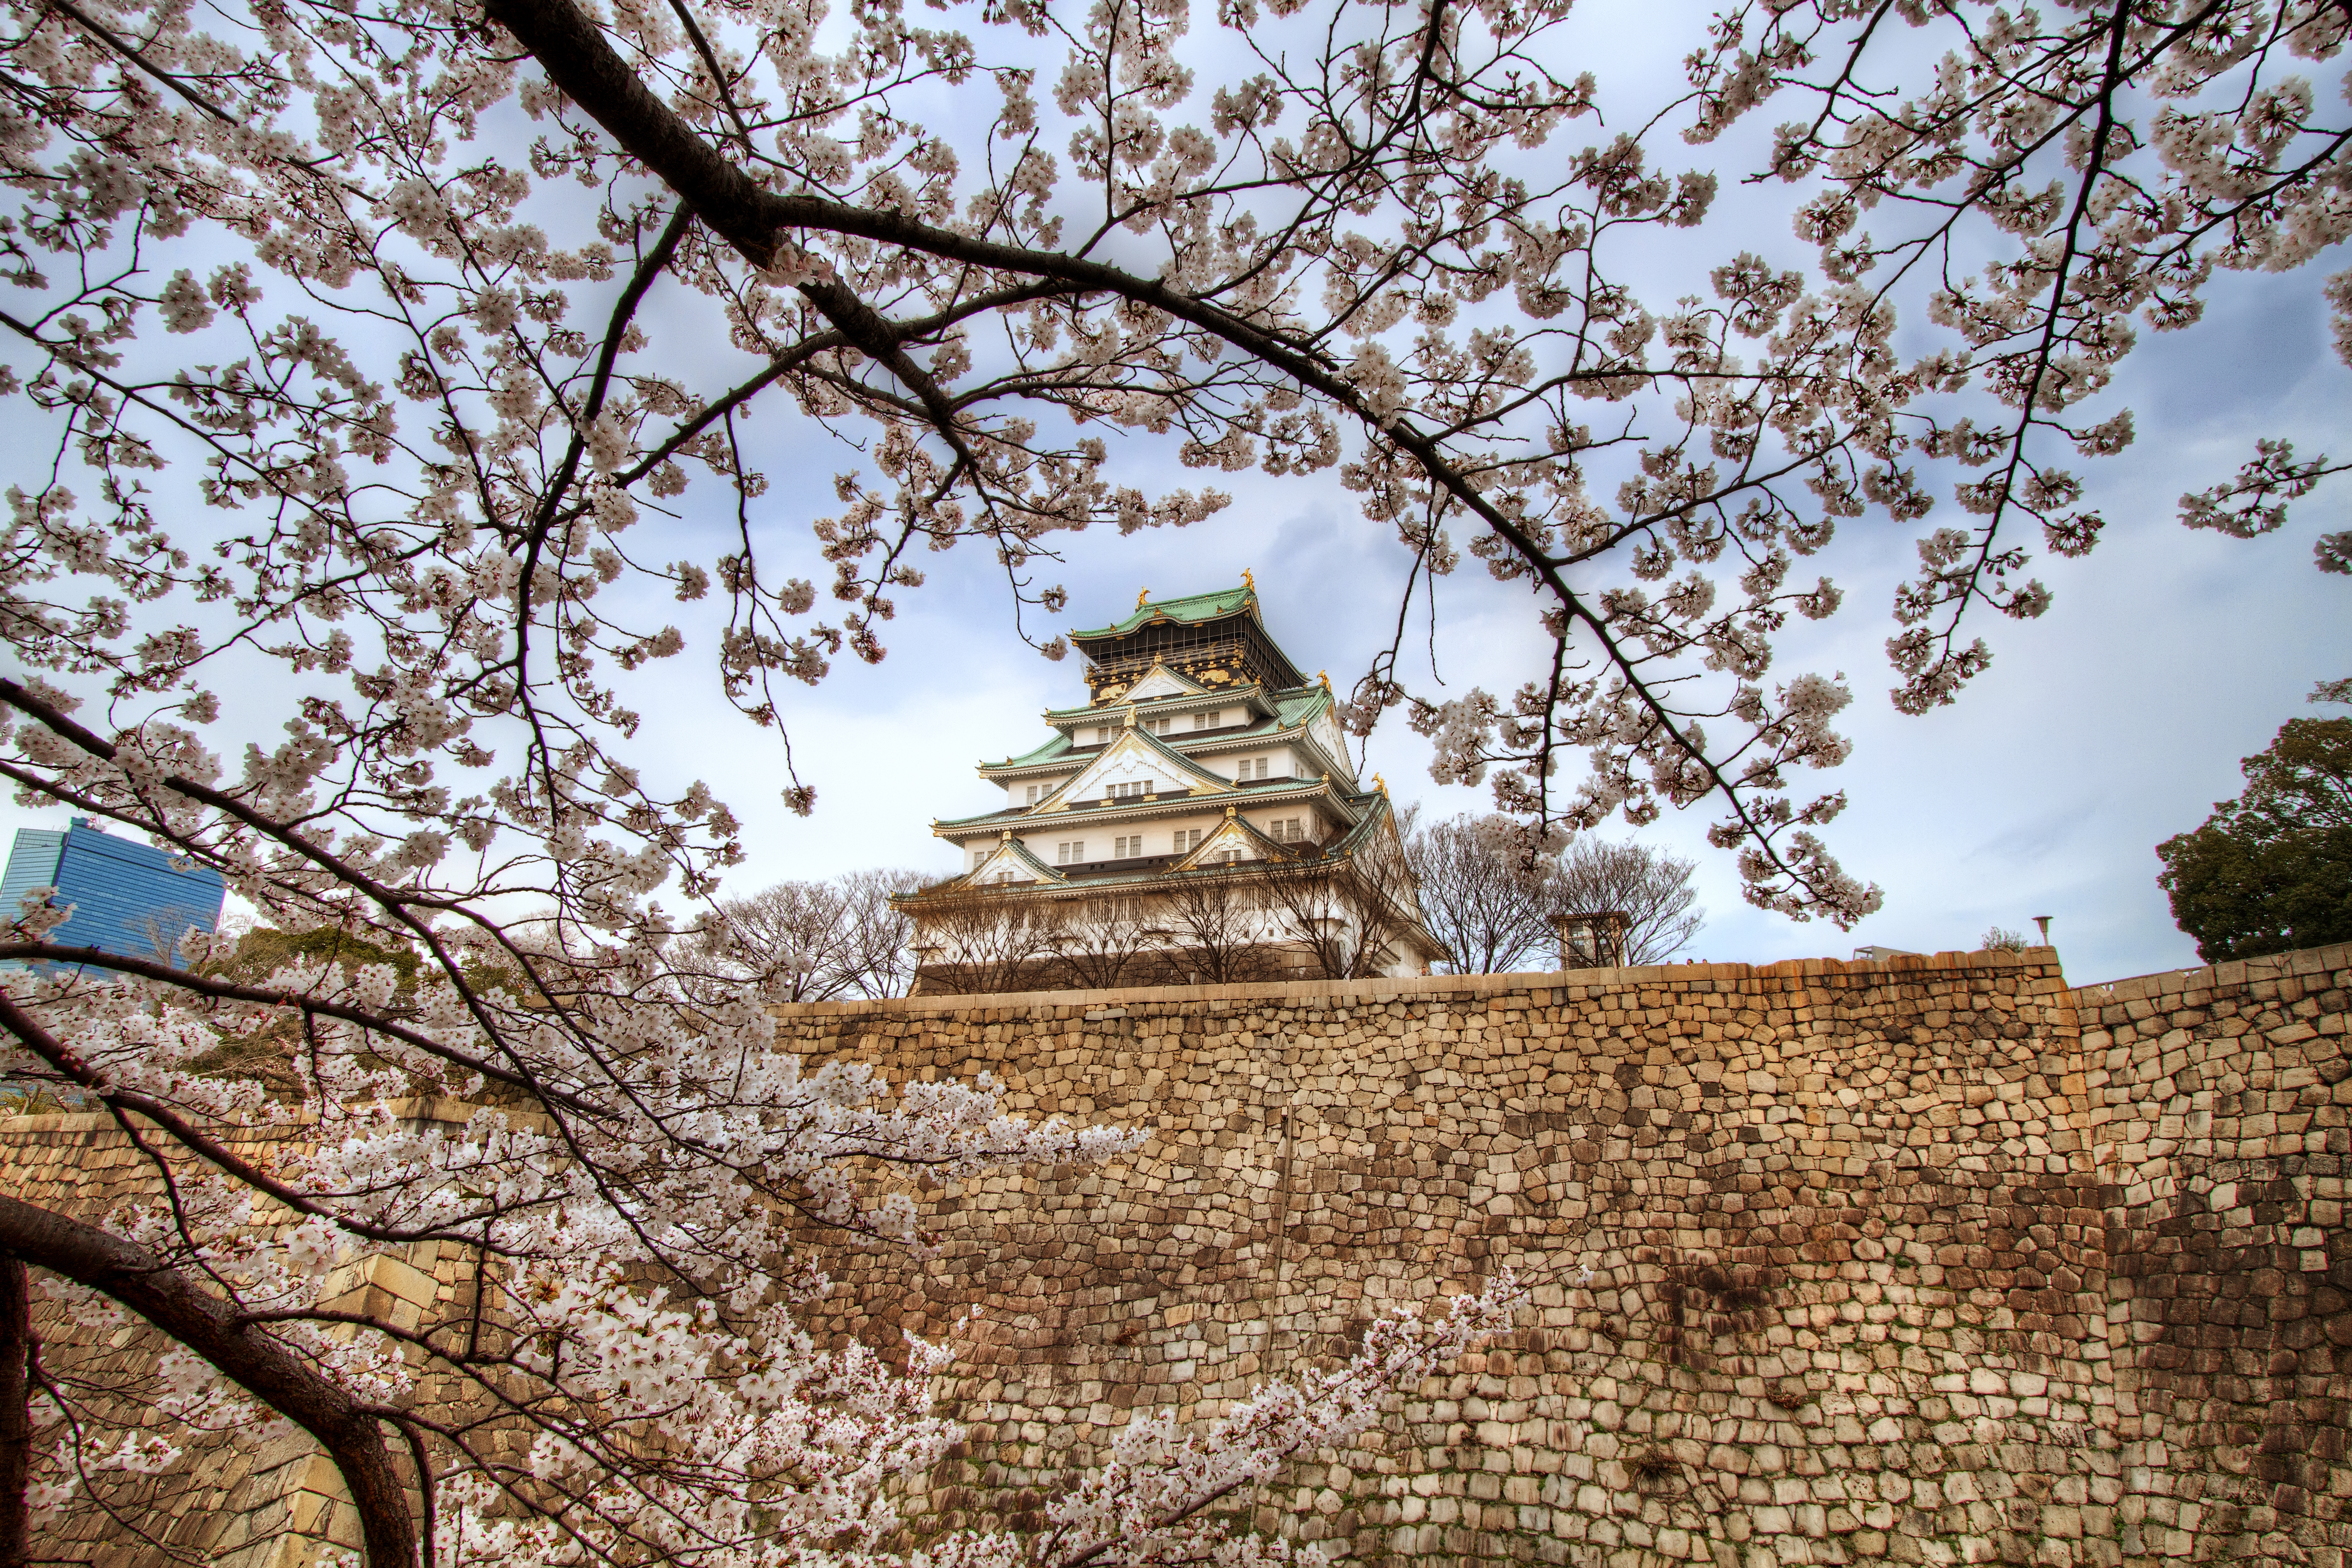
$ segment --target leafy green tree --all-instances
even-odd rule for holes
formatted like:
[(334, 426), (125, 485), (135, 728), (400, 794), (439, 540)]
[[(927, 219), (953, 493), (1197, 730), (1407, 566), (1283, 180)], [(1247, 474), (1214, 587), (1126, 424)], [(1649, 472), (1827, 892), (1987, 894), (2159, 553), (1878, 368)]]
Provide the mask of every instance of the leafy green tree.
[(2204, 825), (2157, 847), (2166, 868), (2158, 881), (2169, 894), (2176, 924), (2197, 940), (2200, 955), (2207, 963), (2352, 940), (2352, 719), (2298, 719), (2284, 725), (2270, 748), (2242, 762), (2250, 784), (2238, 800), (2220, 804)]
[(382, 963), (394, 967), (403, 991), (414, 984), (420, 955), (410, 946), (380, 943), (328, 926), (293, 932), (267, 926), (256, 926), (243, 932), (231, 949), (203, 965), (204, 973), (247, 984), (264, 985), (286, 965), (360, 966)]

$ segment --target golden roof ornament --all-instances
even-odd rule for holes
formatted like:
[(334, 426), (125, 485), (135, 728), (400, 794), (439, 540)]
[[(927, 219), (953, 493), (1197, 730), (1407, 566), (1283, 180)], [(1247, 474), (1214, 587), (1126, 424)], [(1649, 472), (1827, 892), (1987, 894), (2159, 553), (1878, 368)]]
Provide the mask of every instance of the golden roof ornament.
[(1328, 693), (1331, 689), (1330, 681), (1327, 670), (1318, 670), (1318, 682)]
[(1234, 819), (1236, 815), (1236, 808), (1229, 805), (1224, 810), (1224, 815), (1227, 819)]
[(1379, 792), (1385, 795), (1389, 792), (1385, 784), (1384, 778), (1377, 772), (1374, 775), (1374, 782)]
[(1253, 592), (1255, 587), (1253, 575), (1251, 570), (1245, 569), (1241, 574), (1244, 584), (1246, 588)]
[(1136, 725), (1136, 710), (1133, 706), (1129, 706), (1124, 710), (1123, 725), (1124, 729), (1132, 730)]
[(1139, 609), (1145, 605), (1148, 601), (1149, 589), (1147, 587), (1139, 589), (1137, 607)]
[(1013, 841), (1013, 835), (1010, 829), (1005, 829), (1001, 836), (1001, 843), (1009, 844)]

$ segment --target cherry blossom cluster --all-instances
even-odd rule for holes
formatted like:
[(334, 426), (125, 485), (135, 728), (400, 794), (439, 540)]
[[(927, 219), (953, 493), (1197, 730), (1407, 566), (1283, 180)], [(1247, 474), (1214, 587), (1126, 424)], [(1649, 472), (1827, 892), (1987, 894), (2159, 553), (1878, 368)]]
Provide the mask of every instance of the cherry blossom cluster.
[[(887, 1562), (904, 1483), (940, 1459), (961, 1429), (932, 1410), (932, 1381), (953, 1359), (949, 1345), (821, 1348), (795, 1321), (796, 1307), (829, 1288), (811, 1237), (848, 1232), (883, 1245), (926, 1248), (909, 1187), (860, 1172), (953, 1181), (1019, 1163), (1077, 1168), (1133, 1152), (1142, 1132), (1011, 1119), (989, 1082), (911, 1084), (895, 1094), (856, 1063), (812, 1068), (777, 1047), (765, 1009), (709, 1010), (687, 1030), (676, 1007), (633, 1000), (479, 995), (508, 1014), (495, 1037), (471, 1023), (452, 986), (420, 975), (404, 994), (392, 966), (290, 963), (243, 995), (53, 966), (10, 986), (10, 1009), (38, 1020), (0, 1065), (13, 1080), (49, 1084), (113, 1112), (151, 1163), (153, 1180), (104, 1217), (107, 1232), (221, 1296), (320, 1380), (412, 1437), (431, 1474), (420, 1549), (435, 1563), (655, 1561), (719, 1564), (785, 1562), (817, 1547)], [(1198, 1434), (1150, 1426), (1084, 1486), (1058, 1541), (1108, 1510), (1138, 1540), (1223, 1538), (1212, 1508), (1233, 1476), (1265, 1477), (1296, 1454), (1347, 1441), (1391, 1394), (1507, 1323), (1516, 1291), (1501, 1281), (1439, 1314), (1383, 1321), (1347, 1366), (1268, 1387)], [(97, 1373), (64, 1355), (36, 1402), (47, 1448), (29, 1499), (46, 1516), (124, 1479), (157, 1475), (207, 1438), (267, 1436), (268, 1412), (234, 1381), (169, 1343), (144, 1370)], [(361, 1307), (369, 1260), (419, 1250), (464, 1260), (457, 1300), (409, 1317)], [(203, 1069), (225, 1041), (284, 1044), (286, 1076), (272, 1088)], [(531, 1100), (499, 1110), (482, 1076), (451, 1070), (468, 1050), (532, 1066)], [(56, 1292), (87, 1342), (110, 1343), (127, 1314), (102, 1296), (61, 1281)], [(956, 1550), (1059, 1563), (1053, 1542), (974, 1540)], [(125, 1407), (162, 1414), (163, 1427), (125, 1419)], [(1140, 1546), (1110, 1561), (1160, 1561)]]

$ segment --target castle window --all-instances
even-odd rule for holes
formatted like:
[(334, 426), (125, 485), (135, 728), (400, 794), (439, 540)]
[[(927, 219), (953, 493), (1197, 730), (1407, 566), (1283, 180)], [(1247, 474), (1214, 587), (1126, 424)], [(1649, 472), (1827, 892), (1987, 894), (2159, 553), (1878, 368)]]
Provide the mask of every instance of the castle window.
[(1269, 824), (1269, 837), (1275, 841), (1280, 843), (1303, 843), (1305, 837), (1302, 830), (1302, 818), (1291, 818), (1275, 821)]
[(1247, 782), (1253, 779), (1263, 779), (1268, 777), (1266, 758), (1260, 757), (1255, 759), (1244, 758), (1237, 765), (1236, 782)]
[(1178, 829), (1173, 836), (1173, 852), (1182, 854), (1199, 847), (1205, 830), (1195, 828), (1191, 830)]
[(1026, 789), (1026, 797), (1025, 804), (1034, 805), (1038, 798), (1040, 786), (1036, 784), (1029, 784)]
[(1096, 743), (1099, 745), (1108, 745), (1111, 741), (1114, 731), (1111, 727), (1097, 727), (1095, 732)]
[(1221, 718), (1221, 714), (1210, 713), (1197, 713), (1192, 716), (1192, 729), (1198, 731), (1213, 727), (1215, 721)]
[(1156, 779), (1124, 783), (1117, 783), (1110, 785), (1108, 795), (1112, 799), (1123, 799), (1148, 796), (1156, 793)]
[(1115, 858), (1123, 858), (1139, 856), (1144, 853), (1141, 836), (1115, 837)]
[(1082, 863), (1085, 858), (1085, 846), (1083, 841), (1069, 841), (1056, 844), (1056, 864), (1065, 865)]

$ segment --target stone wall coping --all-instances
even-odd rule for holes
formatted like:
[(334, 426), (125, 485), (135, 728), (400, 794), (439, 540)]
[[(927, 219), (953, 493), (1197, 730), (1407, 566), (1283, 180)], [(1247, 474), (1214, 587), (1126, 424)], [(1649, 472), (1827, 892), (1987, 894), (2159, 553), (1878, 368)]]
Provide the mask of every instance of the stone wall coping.
[(1897, 955), (1872, 962), (1829, 958), (1788, 960), (1768, 964), (1691, 963), (1468, 975), (1440, 975), (1340, 981), (1299, 981), (1144, 987), (1105, 990), (959, 994), (780, 1004), (772, 1010), (780, 1020), (878, 1014), (912, 1016), (984, 1011), (1034, 1012), (1046, 1007), (1083, 1013), (1127, 1005), (1219, 1003), (1335, 1003), (1344, 1005), (1376, 1005), (1412, 999), (1457, 997), (1466, 999), (1552, 991), (1627, 991), (1650, 986), (1685, 987), (1695, 983), (1736, 983), (1756, 978), (1806, 979), (1895, 973), (1921, 976), (2025, 968), (2064, 989), (2055, 949), (2037, 946), (2020, 952), (1958, 952)]
[(2264, 981), (2329, 973), (2352, 967), (2352, 941), (2319, 947), (2225, 962), (2213, 965), (2152, 973), (2076, 987), (2077, 996), (2085, 1003), (2101, 1004), (2152, 999), (2158, 996), (2233, 988)]

